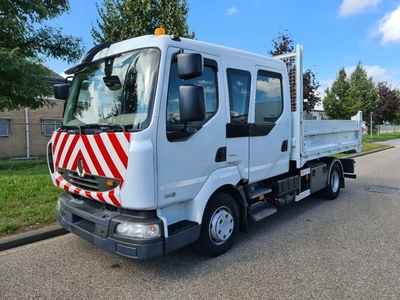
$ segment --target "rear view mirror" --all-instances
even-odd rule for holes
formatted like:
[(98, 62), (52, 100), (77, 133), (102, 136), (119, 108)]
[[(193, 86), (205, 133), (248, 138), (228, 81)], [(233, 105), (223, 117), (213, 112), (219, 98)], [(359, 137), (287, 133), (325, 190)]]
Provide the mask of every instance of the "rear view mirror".
[(110, 75), (112, 76), (107, 76), (103, 78), (103, 80), (105, 84), (110, 90), (115, 91), (120, 89), (121, 87), (121, 83), (119, 77), (115, 75)]
[(67, 100), (68, 96), (69, 90), (70, 85), (65, 83), (61, 84), (56, 84), (53, 86), (53, 90), (54, 96), (56, 99)]
[(180, 113), (181, 121), (185, 123), (189, 122), (198, 121), (202, 121), (205, 117), (205, 103), (204, 90), (202, 86), (190, 85), (183, 85), (179, 87), (179, 95)]
[(177, 55), (178, 71), (179, 78), (186, 80), (186, 79), (190, 79), (195, 78), (203, 74), (203, 58), (201, 54), (197, 53), (180, 53)]

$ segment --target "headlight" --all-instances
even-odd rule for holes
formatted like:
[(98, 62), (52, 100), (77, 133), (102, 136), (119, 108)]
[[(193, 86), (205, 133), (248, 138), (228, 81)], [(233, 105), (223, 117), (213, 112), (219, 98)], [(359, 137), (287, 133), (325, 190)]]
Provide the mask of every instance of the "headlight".
[(160, 228), (158, 224), (139, 224), (127, 222), (121, 222), (123, 223), (118, 223), (115, 228), (115, 234), (118, 235), (127, 237), (147, 239), (156, 238), (160, 236)]

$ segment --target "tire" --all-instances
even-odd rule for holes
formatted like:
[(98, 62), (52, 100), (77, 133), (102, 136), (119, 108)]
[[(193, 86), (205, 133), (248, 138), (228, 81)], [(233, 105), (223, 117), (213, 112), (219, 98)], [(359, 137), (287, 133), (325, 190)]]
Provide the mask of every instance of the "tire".
[(216, 257), (228, 251), (233, 245), (239, 229), (239, 211), (237, 203), (230, 195), (223, 193), (215, 193), (210, 199), (206, 206), (202, 221), (200, 236), (197, 242), (197, 248), (199, 252), (207, 256)]
[(331, 169), (328, 184), (321, 192), (321, 196), (329, 200), (333, 200), (337, 198), (340, 192), (340, 182), (342, 177), (342, 173), (341, 169), (338, 164), (334, 164)]

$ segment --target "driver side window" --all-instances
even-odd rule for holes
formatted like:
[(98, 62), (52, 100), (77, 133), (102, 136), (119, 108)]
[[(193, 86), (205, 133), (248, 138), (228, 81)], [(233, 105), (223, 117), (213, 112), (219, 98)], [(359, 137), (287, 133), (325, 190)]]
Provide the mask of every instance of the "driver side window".
[[(197, 78), (186, 80), (185, 83), (204, 87), (205, 105), (206, 114), (204, 120), (197, 122), (190, 122), (190, 126), (200, 129), (202, 125), (212, 118), (218, 108), (217, 77), (217, 64), (213, 60), (210, 64), (206, 58), (203, 74)], [(179, 78), (178, 73), (177, 62), (175, 59), (171, 64), (168, 93), (167, 104), (167, 113), (166, 120), (167, 130), (175, 130), (183, 125), (180, 118), (179, 99), (179, 88), (182, 84), (182, 80)]]

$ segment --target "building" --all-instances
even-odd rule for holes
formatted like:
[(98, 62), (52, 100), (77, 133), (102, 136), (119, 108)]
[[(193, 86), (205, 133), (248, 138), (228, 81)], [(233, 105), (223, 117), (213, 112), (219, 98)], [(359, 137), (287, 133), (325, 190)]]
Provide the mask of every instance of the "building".
[[(50, 138), (52, 132), (60, 126), (64, 105), (64, 100), (58, 100), (50, 98), (54, 105), (53, 107), (45, 107), (34, 110), (26, 109), (0, 112), (0, 159), (23, 158), (31, 158), (46, 156), (46, 146)], [(48, 80), (50, 84), (62, 83), (65, 79), (54, 72)]]
[(325, 120), (330, 119), (325, 115), (324, 111), (322, 101), (321, 102), (317, 104), (311, 112), (311, 119), (314, 120)]

